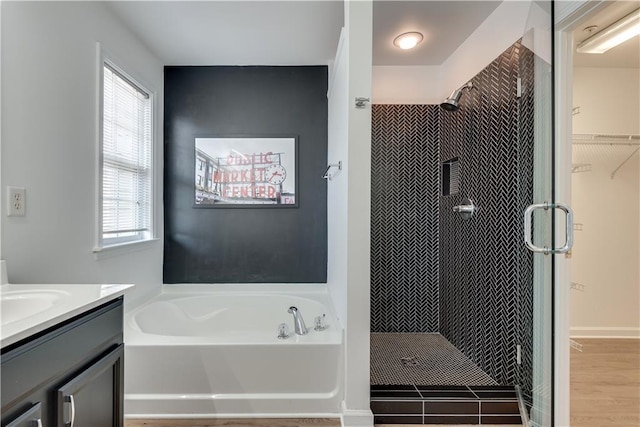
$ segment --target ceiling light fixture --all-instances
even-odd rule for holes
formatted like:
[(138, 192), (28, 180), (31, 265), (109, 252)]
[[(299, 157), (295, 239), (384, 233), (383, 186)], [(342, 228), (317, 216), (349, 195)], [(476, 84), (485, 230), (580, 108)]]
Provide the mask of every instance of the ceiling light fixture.
[(406, 50), (413, 48), (423, 41), (423, 35), (418, 32), (408, 32), (398, 36), (394, 39), (393, 44), (401, 49)]
[(634, 37), (640, 35), (640, 9), (638, 9), (618, 21), (595, 34), (579, 44), (576, 50), (579, 53), (588, 53), (601, 54), (616, 46), (617, 46)]

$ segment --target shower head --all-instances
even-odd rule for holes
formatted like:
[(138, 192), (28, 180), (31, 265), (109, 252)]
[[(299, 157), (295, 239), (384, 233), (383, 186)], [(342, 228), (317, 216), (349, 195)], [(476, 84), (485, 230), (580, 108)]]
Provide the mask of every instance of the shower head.
[(457, 111), (459, 108), (459, 101), (462, 95), (462, 89), (455, 89), (450, 96), (443, 101), (440, 105), (444, 110), (449, 111)]
[(473, 85), (471, 81), (461, 87), (453, 91), (450, 96), (443, 101), (440, 105), (444, 110), (449, 111), (457, 111), (459, 108), (459, 102), (462, 96), (463, 89), (469, 89), (473, 87)]

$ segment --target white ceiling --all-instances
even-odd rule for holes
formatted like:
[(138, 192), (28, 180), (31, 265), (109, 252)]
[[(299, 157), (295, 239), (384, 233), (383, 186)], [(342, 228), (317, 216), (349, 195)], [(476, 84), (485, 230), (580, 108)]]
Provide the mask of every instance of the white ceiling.
[[(298, 1), (265, 0), (259, 1), (232, 0), (226, 1), (185, 1), (107, 1), (108, 5), (123, 22), (167, 65), (317, 65), (328, 64), (334, 57), (343, 21), (343, 2), (334, 0)], [(441, 65), (492, 11), (499, 5), (500, 1), (388, 1), (374, 0), (374, 36), (373, 65)], [(402, 51), (393, 46), (392, 41), (399, 33), (420, 30), (425, 36), (423, 43), (411, 51)]]
[[(373, 65), (440, 65), (450, 56), (497, 7), (502, 1), (453, 1), (375, 1), (373, 12)], [(401, 34), (410, 31), (420, 31), (425, 37), (422, 43), (412, 50), (401, 50), (393, 45), (394, 38)]]
[[(593, 54), (575, 53), (574, 58), (574, 66), (579, 67), (605, 67), (628, 68), (640, 68), (640, 37), (634, 37), (634, 38), (602, 54)], [(574, 32), (574, 37), (575, 47), (591, 35), (584, 29), (590, 26), (597, 25), (599, 31), (617, 21), (636, 9), (640, 8), (640, 0), (634, 1), (621, 1), (613, 2), (604, 9), (591, 17), (586, 19)]]
[(343, 21), (343, 3), (335, 1), (233, 1), (119, 1), (107, 3), (132, 31), (167, 65), (316, 65), (327, 64), (334, 57)]

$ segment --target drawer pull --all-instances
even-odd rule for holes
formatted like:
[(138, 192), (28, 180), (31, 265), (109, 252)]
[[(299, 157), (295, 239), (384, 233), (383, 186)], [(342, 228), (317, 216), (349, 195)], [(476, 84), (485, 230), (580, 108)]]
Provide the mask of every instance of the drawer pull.
[(70, 421), (67, 425), (70, 427), (74, 427), (75, 421), (75, 407), (74, 396), (71, 394), (67, 396), (66, 395), (65, 400), (66, 402), (70, 403)]

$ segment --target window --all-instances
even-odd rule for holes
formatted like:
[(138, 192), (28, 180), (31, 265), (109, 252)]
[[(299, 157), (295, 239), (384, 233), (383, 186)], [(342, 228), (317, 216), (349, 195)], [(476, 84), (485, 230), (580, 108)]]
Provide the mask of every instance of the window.
[(152, 239), (152, 101), (150, 93), (109, 63), (103, 62), (102, 119), (100, 179), (100, 193), (99, 248), (125, 243)]

